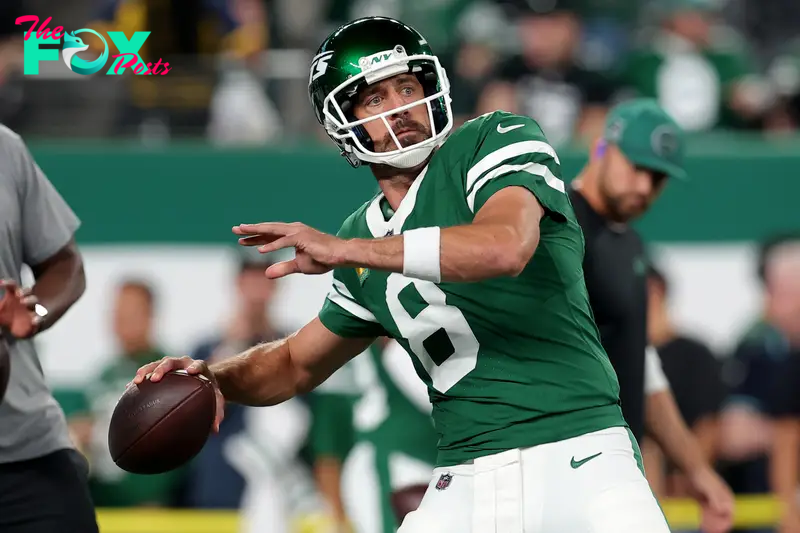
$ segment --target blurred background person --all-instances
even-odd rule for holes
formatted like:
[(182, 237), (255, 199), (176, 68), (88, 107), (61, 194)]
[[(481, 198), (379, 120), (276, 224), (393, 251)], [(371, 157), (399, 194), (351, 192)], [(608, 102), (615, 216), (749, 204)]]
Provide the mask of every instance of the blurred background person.
[[(277, 287), (276, 281), (267, 278), (263, 273), (272, 262), (256, 254), (240, 253), (237, 273), (229, 289), (233, 300), (232, 315), (224, 319), (225, 329), (200, 343), (192, 352), (192, 357), (213, 364), (238, 353), (248, 347), (285, 337), (287, 332), (281, 331), (273, 324), (270, 315)], [(211, 436), (206, 445), (190, 466), (187, 481), (186, 504), (191, 508), (237, 509), (241, 506), (246, 484), (245, 478), (231, 462), (227, 448), (230, 438), (245, 431), (247, 407), (233, 404), (226, 408), (226, 413), (219, 432)]]
[(0, 401), (0, 530), (16, 533), (27, 531), (53, 533), (67, 529), (80, 533), (94, 533), (98, 530), (94, 506), (87, 485), (87, 465), (85, 459), (72, 445), (64, 413), (50, 391), (34, 340), (59, 322), (85, 293), (86, 277), (82, 253), (76, 245), (75, 234), (82, 222), (35, 161), (24, 139), (6, 127), (0, 125), (0, 302), (0, 336), (7, 352), (9, 369), (6, 389)]
[[(693, 337), (682, 334), (671, 318), (669, 307), (669, 283), (663, 272), (650, 263), (647, 278), (648, 294), (647, 323), (649, 343), (657, 350), (663, 369), (680, 412), (696, 439), (702, 452), (709, 464), (716, 465), (719, 444), (719, 431), (718, 416), (725, 394), (720, 363), (707, 345)], [(645, 437), (642, 449), (647, 476), (655, 493), (661, 498), (685, 498), (691, 496), (685, 476), (676, 470), (674, 465), (666, 462), (662, 452), (651, 438)]]
[[(339, 517), (340, 531), (351, 530), (355, 533), (392, 533), (397, 530), (405, 514), (416, 509), (428, 485), (435, 461), (437, 436), (430, 416), (431, 408), (426, 387), (417, 376), (413, 362), (398, 341), (382, 337), (366, 351), (338, 371), (335, 379), (318, 393), (314, 414), (316, 426), (314, 448), (318, 484), (330, 507)], [(396, 495), (407, 489), (412, 489), (411, 493), (398, 499)]]
[(762, 494), (770, 491), (769, 471), (770, 455), (773, 448), (773, 429), (770, 419), (770, 407), (773, 391), (791, 354), (791, 347), (781, 326), (780, 315), (776, 316), (774, 310), (783, 308), (786, 298), (791, 298), (794, 282), (791, 275), (784, 274), (780, 276), (767, 275), (773, 270), (777, 252), (787, 243), (800, 242), (800, 235), (789, 234), (775, 236), (764, 241), (760, 247), (756, 271), (763, 288), (762, 311), (743, 335), (730, 356), (724, 360), (723, 375), (730, 392), (725, 401), (720, 420), (720, 456), (724, 461), (721, 467), (726, 478), (738, 494)]
[(15, 26), (15, 20), (23, 14), (23, 0), (6, 0), (0, 7), (0, 121), (14, 129), (17, 125), (15, 121), (22, 105), (22, 83), (21, 74), (23, 66), (24, 57), (22, 49), (22, 36), (19, 31), (19, 26)]
[[(191, 0), (179, 2), (164, 2), (160, 0), (110, 0), (102, 3), (97, 18), (89, 25), (98, 30), (121, 31), (128, 36), (144, 28), (151, 32), (138, 54), (146, 62), (169, 62), (170, 73), (162, 76), (132, 76), (125, 80), (130, 93), (130, 103), (118, 126), (125, 132), (135, 131), (144, 138), (157, 142), (172, 137), (184, 137), (207, 127), (211, 139), (220, 143), (263, 144), (273, 139), (277, 133), (279, 117), (267, 95), (267, 87), (256, 77), (261, 52), (268, 46), (269, 24), (265, 3), (259, 0)], [(112, 57), (117, 52), (113, 43), (109, 42)], [(215, 62), (222, 66), (216, 70)]]
[(114, 464), (108, 450), (108, 431), (112, 414), (121, 393), (129, 382), (130, 371), (150, 362), (158, 360), (169, 355), (160, 348), (156, 339), (157, 297), (154, 289), (149, 282), (131, 277), (120, 282), (114, 295), (112, 328), (118, 345), (118, 352), (86, 389), (86, 402), (93, 424), (89, 442), (81, 443), (91, 462), (91, 487), (93, 498), (98, 506), (109, 507), (172, 507), (178, 504), (178, 491), (185, 473), (183, 469), (156, 475), (141, 475), (125, 472)]
[(760, 73), (747, 41), (721, 18), (717, 0), (665, 0), (651, 5), (655, 24), (642, 30), (641, 37), (622, 72), (622, 83), (637, 96), (656, 98), (684, 129), (691, 132), (711, 130), (717, 128), (760, 128), (765, 113), (773, 103), (772, 88)]
[(779, 290), (771, 294), (767, 314), (772, 324), (781, 332), (787, 343), (788, 355), (779, 366), (779, 371), (770, 399), (770, 412), (775, 421), (770, 469), (771, 473), (770, 487), (784, 507), (784, 511), (779, 529), (780, 533), (800, 533), (800, 243), (800, 239), (781, 243), (773, 250), (771, 259), (766, 266), (765, 277), (770, 285)]
[(545, 3), (531, 3), (521, 0), (507, 6), (513, 15), (508, 18), (513, 21), (519, 37), (519, 53), (502, 61), (495, 74), (495, 80), (487, 86), (478, 104), (477, 115), (499, 109), (530, 116), (538, 121), (550, 143), (557, 147), (575, 140), (587, 143), (601, 134), (606, 111), (615, 92), (614, 82), (603, 73), (590, 70), (583, 66), (580, 51), (583, 21), (574, 0), (561, 0)]

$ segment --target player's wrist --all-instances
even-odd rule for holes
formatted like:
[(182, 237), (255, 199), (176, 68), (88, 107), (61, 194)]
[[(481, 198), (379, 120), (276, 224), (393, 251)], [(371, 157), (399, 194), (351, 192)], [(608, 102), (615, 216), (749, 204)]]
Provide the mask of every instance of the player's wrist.
[(441, 282), (441, 265), (440, 261), (441, 249), (441, 231), (439, 227), (428, 227), (410, 230), (402, 234), (404, 239), (403, 250), (403, 276), (425, 280), (437, 283)]
[(368, 241), (364, 239), (347, 239), (341, 241), (340, 251), (336, 255), (333, 267), (356, 267), (365, 266), (368, 259), (368, 254), (366, 248)]

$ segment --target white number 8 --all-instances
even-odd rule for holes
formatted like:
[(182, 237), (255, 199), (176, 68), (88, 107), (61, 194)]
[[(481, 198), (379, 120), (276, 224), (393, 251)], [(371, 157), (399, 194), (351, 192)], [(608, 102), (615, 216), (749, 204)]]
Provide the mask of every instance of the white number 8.
[[(411, 349), (430, 377), (435, 390), (444, 393), (466, 376), (476, 367), (479, 349), (479, 343), (464, 316), (458, 308), (446, 305), (446, 294), (432, 282), (408, 278), (393, 272), (387, 279), (386, 296), (388, 308), (402, 337), (407, 340)], [(425, 341), (440, 329), (445, 331), (454, 349), (454, 353), (439, 365), (434, 362), (424, 345)], [(400, 292), (412, 283), (427, 305), (420, 313), (413, 318), (399, 301)]]

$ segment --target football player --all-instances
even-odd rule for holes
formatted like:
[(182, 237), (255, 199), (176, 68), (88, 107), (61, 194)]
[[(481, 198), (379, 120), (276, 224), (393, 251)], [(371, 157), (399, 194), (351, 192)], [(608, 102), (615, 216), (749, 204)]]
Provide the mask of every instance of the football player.
[(368, 164), (382, 191), (347, 218), (336, 237), (298, 223), (243, 224), (233, 228), (243, 245), (256, 246), (263, 252), (294, 247), (295, 258), (269, 266), (265, 275), (276, 278), (294, 273), (321, 274), (333, 271), (333, 287), (317, 318), (286, 339), (258, 346), (211, 367), (188, 358), (171, 358), (141, 368), (133, 381), (160, 380), (166, 372), (182, 368), (209, 376), (217, 388), (219, 420), (225, 400), (252, 405), (272, 405), (311, 390), (382, 335), (394, 338), (405, 348), (428, 389), (438, 441), (437, 464), (420, 507), (405, 517), (400, 533), (501, 531), (505, 533), (584, 531), (599, 533), (667, 533), (669, 529), (641, 469), (640, 451), (621, 413), (616, 375), (601, 345), (588, 300), (582, 269), (583, 237), (562, 182), (559, 158), (534, 120), (502, 112), (486, 114), (453, 131), (448, 78), (424, 37), (401, 22), (385, 18), (364, 18), (342, 26), (323, 42), (311, 65), (309, 91), (316, 116), (352, 166)]

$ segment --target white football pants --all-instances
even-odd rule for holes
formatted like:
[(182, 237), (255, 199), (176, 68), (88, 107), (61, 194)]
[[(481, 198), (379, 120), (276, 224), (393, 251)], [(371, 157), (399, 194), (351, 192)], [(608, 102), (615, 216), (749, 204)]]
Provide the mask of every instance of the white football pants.
[(471, 464), (435, 469), (420, 508), (407, 516), (397, 533), (561, 533), (669, 533), (668, 525), (639, 465), (641, 457), (637, 446), (626, 428), (612, 428), (561, 441), (523, 449), (516, 449), (477, 459)]

